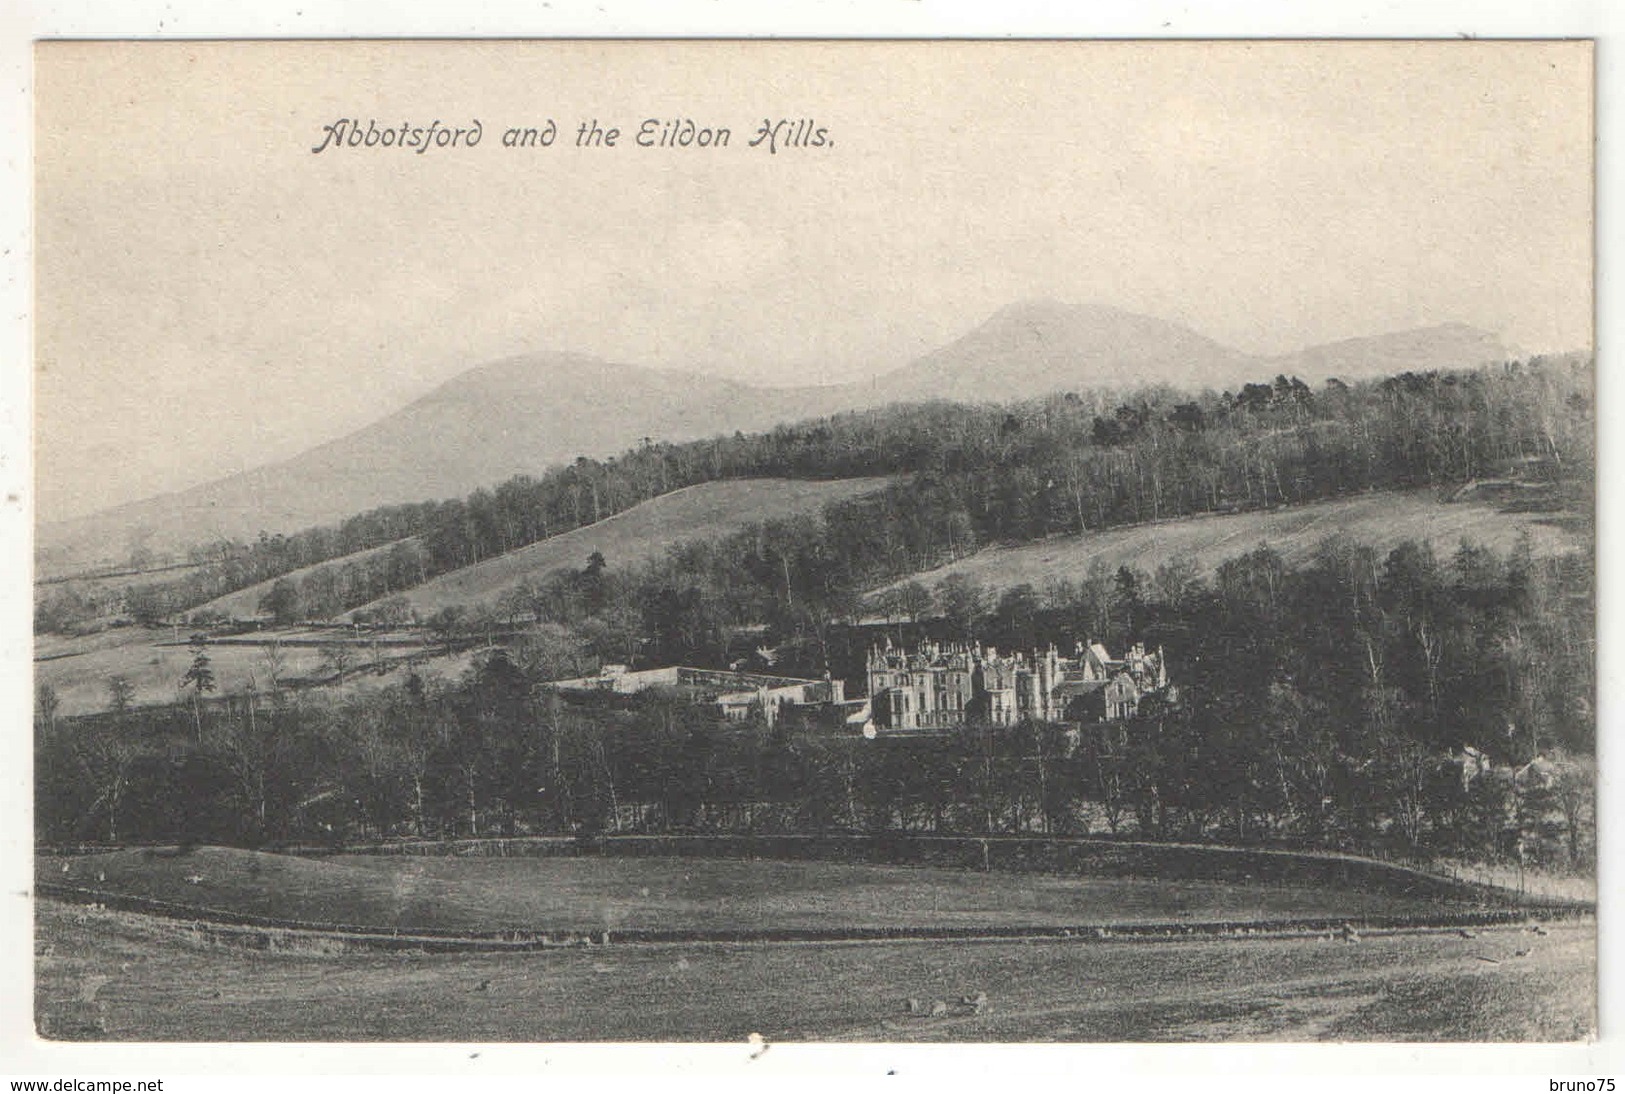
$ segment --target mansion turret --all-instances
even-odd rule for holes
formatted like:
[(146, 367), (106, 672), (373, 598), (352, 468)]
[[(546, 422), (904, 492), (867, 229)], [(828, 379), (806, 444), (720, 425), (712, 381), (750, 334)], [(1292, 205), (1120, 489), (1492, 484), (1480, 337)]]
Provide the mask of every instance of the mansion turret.
[(1099, 643), (1079, 643), (1072, 657), (1061, 657), (1052, 644), (1046, 650), (1002, 655), (995, 649), (976, 645), (927, 643), (912, 651), (895, 647), (888, 643), (869, 651), (867, 678), (873, 722), (877, 728), (911, 730), (952, 728), (975, 720), (1008, 727), (1024, 720), (1092, 723), (1133, 718), (1144, 696), (1170, 691), (1163, 651), (1147, 652), (1142, 644), (1135, 644), (1122, 659), (1113, 659)]

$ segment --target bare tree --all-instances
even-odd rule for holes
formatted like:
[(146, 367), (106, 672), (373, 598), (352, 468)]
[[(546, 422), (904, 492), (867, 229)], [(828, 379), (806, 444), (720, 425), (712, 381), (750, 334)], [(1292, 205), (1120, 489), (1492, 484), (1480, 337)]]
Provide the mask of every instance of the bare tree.
[(97, 794), (87, 812), (87, 819), (105, 810), (108, 842), (118, 841), (118, 819), (132, 764), (143, 754), (142, 745), (115, 727), (110, 730), (85, 729), (74, 742), (73, 757)]
[(283, 677), (286, 667), (286, 654), (278, 638), (261, 648), (261, 659), (265, 667), (270, 688), (274, 692), (281, 687)]

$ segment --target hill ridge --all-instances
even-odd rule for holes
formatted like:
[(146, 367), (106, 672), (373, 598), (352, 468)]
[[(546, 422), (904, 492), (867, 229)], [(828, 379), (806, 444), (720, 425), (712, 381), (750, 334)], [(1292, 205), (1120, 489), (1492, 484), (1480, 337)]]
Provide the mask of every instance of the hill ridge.
[(1495, 335), (1456, 322), (1315, 346), (1286, 355), (1254, 356), (1223, 345), (1188, 327), (1094, 301), (1080, 305), (1038, 297), (1006, 305), (948, 344), (867, 381), (829, 386), (765, 387), (699, 372), (627, 364), (572, 350), (510, 355), (471, 367), (368, 425), (290, 457), (215, 480), (61, 521), (41, 523), (36, 530), (36, 563), (46, 577), (121, 558), (138, 541), (164, 553), (216, 539), (249, 539), (263, 531), (286, 532), (337, 521), (376, 506), (465, 496), (519, 474), (535, 474), (579, 456), (609, 458), (647, 439), (678, 443), (891, 403), (923, 401), (1002, 402), (1060, 391), (1169, 382), (1199, 390), (1289, 372), (1317, 380), (1336, 373), (1347, 379), (1412, 368), (1477, 365), (1506, 355)]

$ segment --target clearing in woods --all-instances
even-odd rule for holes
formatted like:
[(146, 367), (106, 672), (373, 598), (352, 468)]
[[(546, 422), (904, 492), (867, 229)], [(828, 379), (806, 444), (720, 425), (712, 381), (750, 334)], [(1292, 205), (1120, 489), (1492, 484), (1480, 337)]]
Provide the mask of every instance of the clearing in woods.
[(917, 580), (930, 588), (954, 573), (964, 575), (995, 591), (1026, 584), (1041, 588), (1047, 580), (1080, 580), (1097, 564), (1111, 572), (1126, 564), (1149, 573), (1173, 559), (1189, 560), (1201, 574), (1211, 573), (1221, 563), (1265, 544), (1283, 556), (1289, 567), (1305, 563), (1322, 541), (1337, 535), (1384, 550), (1406, 539), (1427, 540), (1440, 555), (1449, 556), (1464, 539), (1505, 553), (1526, 533), (1537, 557), (1579, 551), (1586, 538), (1568, 525), (1573, 518), (1551, 513), (1511, 511), (1479, 501), (1446, 502), (1429, 492), (1378, 492), (1346, 498), (1258, 512), (1196, 516), (1051, 539), (1019, 546), (991, 547), (951, 563), (889, 584), (886, 588)]

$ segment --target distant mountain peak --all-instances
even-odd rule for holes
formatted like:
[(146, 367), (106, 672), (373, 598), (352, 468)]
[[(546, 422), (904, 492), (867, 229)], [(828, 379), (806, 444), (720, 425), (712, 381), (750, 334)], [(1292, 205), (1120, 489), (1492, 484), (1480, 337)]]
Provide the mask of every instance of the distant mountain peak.
[(946, 398), (973, 401), (994, 401), (1035, 396), (1056, 391), (1140, 382), (1200, 382), (1205, 371), (1241, 356), (1236, 352), (1182, 325), (1098, 303), (1068, 303), (1049, 298), (1035, 298), (1005, 306), (954, 342), (879, 380), (878, 386), (892, 399)]

